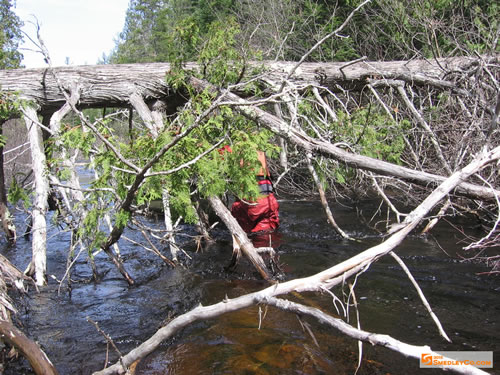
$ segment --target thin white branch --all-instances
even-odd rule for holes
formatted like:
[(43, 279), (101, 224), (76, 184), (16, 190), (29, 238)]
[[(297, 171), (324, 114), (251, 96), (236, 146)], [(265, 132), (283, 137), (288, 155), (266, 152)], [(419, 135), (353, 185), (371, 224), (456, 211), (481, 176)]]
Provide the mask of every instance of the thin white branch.
[(437, 327), (441, 336), (451, 343), (452, 342), (444, 330), (438, 318), (432, 309), (421, 289), (415, 279), (406, 265), (403, 261), (398, 255), (391, 251), (390, 254), (396, 261), (407, 275), (410, 280), (415, 288), (423, 304), (426, 308)]

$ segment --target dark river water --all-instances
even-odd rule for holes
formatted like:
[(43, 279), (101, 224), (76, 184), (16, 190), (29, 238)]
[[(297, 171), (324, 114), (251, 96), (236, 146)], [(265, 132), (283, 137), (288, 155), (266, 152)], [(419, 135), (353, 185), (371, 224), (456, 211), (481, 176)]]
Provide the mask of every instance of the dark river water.
[[(89, 374), (105, 366), (107, 347), (105, 339), (87, 319), (92, 319), (112, 338), (120, 351), (125, 354), (149, 337), (167, 320), (191, 309), (200, 303), (207, 305), (267, 287), (246, 262), (242, 261), (234, 272), (225, 272), (231, 256), (231, 246), (227, 232), (221, 229), (216, 232), (217, 243), (203, 252), (196, 252), (196, 245), (187, 244), (183, 247), (192, 260), (183, 255), (185, 267), (169, 268), (154, 255), (137, 246), (122, 241), (121, 250), (128, 270), (138, 283), (130, 288), (104, 254), (95, 256), (99, 271), (103, 276), (100, 282), (88, 282), (91, 272), (85, 255), (81, 255), (74, 269), (71, 296), (63, 286), (59, 295), (57, 281), (51, 278), (47, 287), (16, 299), (19, 312), (16, 318), (25, 332), (42, 346), (61, 374)], [(419, 283), (453, 343), (449, 344), (440, 336), (407, 277), (391, 257), (382, 258), (356, 280), (356, 292), (362, 329), (387, 334), (414, 345), (430, 345), (433, 350), (473, 350), (494, 351), (496, 370), (500, 369), (500, 285), (497, 277), (477, 275), (488, 270), (486, 265), (460, 262), (456, 257), (461, 251), (460, 237), (450, 225), (442, 222), (429, 237), (409, 236), (397, 250)], [(173, 375), (220, 374), (354, 374), (357, 362), (357, 342), (307, 318), (301, 318), (314, 334), (314, 340), (294, 314), (269, 308), (259, 330), (258, 306), (191, 325), (163, 344), (160, 348), (135, 366), (135, 374), (169, 374)], [(380, 242), (382, 238), (366, 226), (354, 206), (334, 206), (334, 214), (341, 227), (360, 242), (346, 241), (338, 238), (328, 226), (320, 205), (316, 202), (296, 201), (280, 201), (281, 226), (276, 245), (285, 280), (312, 275)], [(384, 349), (363, 344), (363, 363), (358, 374), (438, 374), (439, 370), (419, 369), (418, 361)], [(48, 271), (59, 280), (64, 274), (69, 235), (52, 228), (48, 246)], [(14, 247), (4, 249), (4, 254), (23, 271), (31, 256), (30, 241), (21, 237)], [(337, 314), (330, 295), (307, 293), (289, 298)], [(23, 360), (7, 369), (4, 374), (32, 374), (29, 365)], [(359, 207), (367, 218), (371, 217), (377, 206), (365, 204)], [(109, 347), (110, 364), (117, 361), (117, 353)], [(333, 291), (341, 300), (344, 291), (338, 286)], [(22, 217), (18, 217), (18, 231), (24, 230)], [(126, 233), (130, 237), (141, 240), (135, 233)], [(466, 227), (472, 224), (457, 223)]]

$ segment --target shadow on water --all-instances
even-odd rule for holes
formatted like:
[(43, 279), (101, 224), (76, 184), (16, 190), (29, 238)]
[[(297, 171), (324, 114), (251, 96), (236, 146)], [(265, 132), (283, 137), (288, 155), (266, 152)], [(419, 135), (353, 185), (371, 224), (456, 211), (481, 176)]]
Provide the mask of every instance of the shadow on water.
[[(90, 271), (84, 255), (78, 260), (72, 277), (74, 281), (71, 296), (65, 290), (58, 296), (58, 284), (51, 278), (48, 287), (18, 299), (19, 313), (17, 317), (26, 333), (40, 343), (61, 374), (89, 374), (104, 367), (107, 349), (112, 364), (118, 356), (86, 318), (91, 318), (111, 337), (121, 352), (126, 353), (149, 337), (170, 318), (190, 310), (200, 303), (206, 305), (261, 289), (267, 286), (244, 261), (231, 274), (223, 271), (231, 256), (231, 246), (227, 233), (219, 232), (217, 245), (202, 253), (195, 253), (194, 248), (185, 247), (192, 260), (186, 259), (186, 267), (168, 268), (155, 256), (134, 245), (122, 245), (122, 253), (129, 271), (139, 284), (130, 288), (102, 253), (95, 258), (103, 278), (99, 283), (88, 282)], [(453, 343), (449, 344), (441, 338), (406, 276), (390, 257), (382, 258), (356, 280), (356, 291), (362, 328), (369, 331), (388, 334), (403, 341), (418, 345), (428, 344), (435, 350), (480, 350), (500, 352), (499, 286), (497, 278), (475, 275), (486, 270), (485, 266), (461, 262), (444, 254), (443, 249), (453, 255), (460, 249), (454, 230), (444, 224), (434, 231), (432, 240), (412, 235), (397, 250), (418, 281)], [(259, 330), (259, 307), (253, 307), (211, 320), (195, 323), (161, 345), (159, 349), (134, 366), (136, 375), (171, 374), (353, 374), (357, 363), (357, 343), (314, 321), (270, 308), (266, 311)], [(278, 251), (286, 279), (309, 276), (350, 257), (382, 241), (378, 234), (368, 231), (352, 208), (338, 206), (335, 210), (336, 221), (351, 235), (360, 238), (361, 242), (345, 241), (337, 237), (327, 225), (320, 205), (315, 202), (281, 202), (281, 225)], [(418, 362), (387, 350), (364, 344), (362, 365), (358, 374), (419, 374)], [(54, 232), (50, 238), (48, 259), (49, 273), (61, 278), (64, 273), (68, 240), (68, 234)], [(337, 315), (330, 295), (307, 294), (287, 297)], [(4, 254), (23, 270), (30, 259), (30, 242), (21, 239)], [(5, 374), (31, 374), (30, 366), (22, 362), (6, 370)], [(339, 287), (333, 290), (340, 299), (346, 291)], [(441, 371), (425, 369), (425, 374), (437, 374)], [(309, 325), (314, 338), (302, 326)], [(351, 308), (351, 322), (355, 319)]]

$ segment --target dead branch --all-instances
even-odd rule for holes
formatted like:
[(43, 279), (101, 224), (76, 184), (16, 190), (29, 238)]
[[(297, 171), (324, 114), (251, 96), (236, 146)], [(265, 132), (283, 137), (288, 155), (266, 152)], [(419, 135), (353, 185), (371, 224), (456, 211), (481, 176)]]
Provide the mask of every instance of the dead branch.
[(226, 225), (236, 240), (237, 243), (244, 254), (251, 262), (260, 274), (265, 280), (271, 280), (271, 276), (268, 271), (264, 262), (245, 233), (231, 213), (218, 197), (208, 197), (211, 206), (219, 217)]
[(322, 186), (316, 171), (312, 163), (312, 156), (309, 152), (306, 157), (308, 168), (312, 176), (320, 196), (320, 199), (324, 210), (327, 216), (327, 220), (336, 232), (343, 238), (351, 240), (355, 240), (342, 230), (336, 222), (334, 218), (328, 203), (325, 192)]
[(36, 375), (57, 375), (58, 373), (56, 369), (47, 356), (35, 342), (27, 337), (23, 332), (18, 329), (11, 323), (4, 320), (0, 320), (0, 332), (2, 339), (11, 345), (17, 348), (29, 362)]
[[(285, 311), (295, 312), (293, 313), (308, 315), (315, 318), (321, 323), (331, 326), (345, 335), (352, 338), (374, 345), (382, 346), (408, 357), (420, 360), (423, 353), (424, 354), (441, 355), (431, 350), (430, 346), (418, 346), (407, 344), (388, 335), (378, 334), (365, 331), (353, 327), (342, 320), (331, 316), (314, 307), (310, 307), (286, 300), (280, 299), (273, 297), (269, 297), (262, 300), (261, 303), (273, 306)], [(487, 375), (488, 373), (470, 365), (443, 365), (442, 370), (450, 370), (460, 374), (475, 375)], [(443, 358), (446, 360), (455, 361), (450, 358)]]
[(395, 253), (391, 251), (390, 254), (396, 261), (407, 275), (410, 280), (415, 288), (422, 302), (428, 311), (430, 315), (435, 323), (442, 337), (446, 339), (448, 342), (452, 342), (444, 330), (439, 320), (435, 314), (418, 284), (408, 268), (401, 258)]

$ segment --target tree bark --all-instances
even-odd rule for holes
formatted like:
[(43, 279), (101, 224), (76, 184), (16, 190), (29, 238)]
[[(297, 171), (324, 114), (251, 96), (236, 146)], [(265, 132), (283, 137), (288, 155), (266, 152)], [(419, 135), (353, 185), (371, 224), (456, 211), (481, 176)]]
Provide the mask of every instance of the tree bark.
[(32, 209), (32, 265), (34, 273), (34, 278), (37, 285), (41, 286), (46, 284), (46, 237), (47, 225), (45, 216), (48, 208), (49, 183), (46, 172), (46, 160), (42, 138), (42, 133), (40, 128), (37, 123), (37, 113), (34, 108), (30, 107), (25, 109), (25, 114), (24, 118), (28, 134), (30, 144), (32, 160), (32, 167), (34, 176), (35, 192), (35, 197)]
[(263, 260), (256, 250), (246, 234), (240, 226), (235, 218), (231, 214), (231, 213), (218, 197), (209, 197), (208, 199), (212, 207), (216, 213), (226, 225), (238, 243), (242, 252), (251, 262), (260, 274), (265, 280), (271, 280), (271, 277)]
[[(68, 90), (76, 84), (80, 85), (82, 94), (79, 103), (80, 107), (129, 107), (131, 93), (138, 93), (146, 102), (158, 100), (168, 101), (172, 94), (172, 89), (165, 83), (165, 74), (170, 71), (171, 65), (167, 63), (151, 63), (147, 64), (125, 64), (117, 65), (71, 66), (52, 68)], [(397, 79), (416, 84), (433, 84), (443, 88), (457, 90), (455, 83), (443, 80), (448, 72), (465, 70), (479, 64), (481, 60), (470, 57), (453, 57), (429, 60), (391, 61), (383, 62), (363, 61), (353, 64), (348, 64), (341, 62), (319, 63), (302, 63), (289, 80), (293, 83), (319, 85), (337, 91), (337, 84), (341, 82), (349, 83), (353, 86), (366, 84), (368, 79), (382, 76), (387, 79)], [(40, 106), (41, 112), (53, 111), (62, 106), (66, 101), (49, 68), (0, 70), (0, 85), (4, 91), (20, 91), (23, 97), (34, 101)], [(251, 67), (262, 67), (271, 81), (280, 82), (295, 68), (296, 62), (276, 61), (266, 61), (262, 62), (250, 62)], [(499, 63), (500, 55), (491, 56), (483, 56), (482, 61), (489, 63)], [(194, 63), (186, 63), (185, 70), (198, 69), (198, 65)]]

